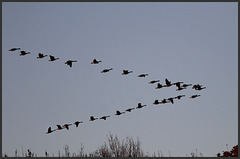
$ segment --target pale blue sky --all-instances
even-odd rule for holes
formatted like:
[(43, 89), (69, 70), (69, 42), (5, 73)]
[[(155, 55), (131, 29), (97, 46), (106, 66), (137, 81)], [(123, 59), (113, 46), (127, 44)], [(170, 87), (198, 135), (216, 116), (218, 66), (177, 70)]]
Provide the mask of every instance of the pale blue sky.
[[(71, 152), (77, 152), (82, 142), (87, 153), (92, 152), (107, 141), (106, 135), (110, 132), (118, 135), (120, 139), (130, 136), (140, 139), (144, 151), (151, 154), (159, 150), (167, 157), (170, 150), (171, 156), (186, 156), (196, 149), (205, 156), (213, 156), (217, 153), (226, 150), (226, 144), (231, 148), (238, 143), (238, 81), (237, 77), (238, 55), (238, 3), (202, 3), (165, 3), (161, 2), (153, 3), (102, 3), (57, 3), (3, 2), (2, 7), (2, 128), (2, 151), (12, 157), (16, 148), (21, 155), (21, 148), (27, 149), (29, 148), (39, 156), (43, 156), (46, 150), (57, 155), (59, 149), (62, 153), (65, 144), (69, 145)], [(156, 84), (150, 85), (149, 81), (159, 79), (162, 84), (166, 77), (173, 82), (181, 81), (193, 84), (201, 84), (208, 89), (197, 91), (190, 88), (177, 92), (176, 86), (155, 90)], [(79, 128), (71, 127), (69, 131), (65, 130), (59, 131), (46, 135), (48, 126), (55, 128), (57, 124), (73, 123), (77, 120), (85, 121)], [(186, 97), (176, 101), (172, 104), (153, 106), (154, 99), (161, 99), (179, 95), (183, 93)], [(120, 116), (114, 116), (116, 110), (123, 111), (128, 108), (136, 106), (140, 102), (148, 106)], [(36, 59), (38, 52), (59, 57), (57, 61), (49, 62), (47, 57), (43, 59)], [(10, 52), (8, 50), (14, 47), (19, 47), (32, 53), (22, 57), (18, 55), (20, 51)], [(112, 115), (106, 120), (88, 121), (91, 115), (98, 117), (105, 115)], [(79, 61), (71, 68), (63, 63), (70, 59)], [(134, 72), (126, 76), (121, 75), (123, 69), (128, 69)], [(98, 65), (89, 64), (94, 58), (103, 61)], [(101, 70), (107, 68), (114, 68), (111, 72), (100, 74)], [(136, 77), (142, 73), (148, 73), (149, 77), (143, 78)], [(195, 99), (188, 98), (194, 94), (202, 95)]]

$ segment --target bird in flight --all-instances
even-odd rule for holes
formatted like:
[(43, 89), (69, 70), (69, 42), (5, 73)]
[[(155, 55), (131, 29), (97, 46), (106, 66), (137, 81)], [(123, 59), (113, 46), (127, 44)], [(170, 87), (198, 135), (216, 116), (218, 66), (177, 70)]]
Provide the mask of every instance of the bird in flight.
[(73, 123), (76, 125), (77, 128), (79, 124), (82, 123), (83, 123), (83, 121), (79, 122), (80, 121), (77, 121)]
[(103, 119), (106, 120), (106, 118), (111, 117), (109, 116), (103, 116), (99, 119)]
[(149, 84), (153, 84), (157, 82), (160, 82), (160, 80), (153, 80), (149, 82)]
[(202, 87), (202, 85), (196, 84), (197, 85), (193, 85), (192, 89), (199, 90), (205, 89), (207, 87)]
[(183, 84), (182, 87), (185, 88), (192, 85), (193, 84)]
[(22, 49), (20, 48), (12, 48), (7, 51), (14, 51)]
[(88, 121), (93, 121), (98, 119), (99, 118), (95, 118), (92, 116), (90, 116), (90, 120)]
[(143, 105), (140, 103), (137, 104), (139, 105), (135, 108), (139, 109), (147, 105)]
[(40, 59), (41, 58), (43, 58), (48, 55), (44, 55), (41, 53), (39, 53), (37, 58)]
[(179, 91), (187, 88), (185, 87), (181, 87), (180, 83), (184, 83), (182, 82), (175, 82), (177, 83), (173, 83), (177, 86), (177, 89), (175, 90)]
[(52, 130), (51, 127), (49, 127), (47, 132), (45, 133), (48, 134), (49, 134), (57, 130), (53, 129), (55, 130)]
[(68, 65), (71, 67), (72, 67), (72, 63), (75, 62), (77, 62), (77, 60), (69, 60), (66, 62), (64, 63)]
[(64, 129), (61, 125), (57, 125), (57, 130), (61, 130)]
[(124, 111), (126, 111), (130, 112), (134, 109), (136, 108), (129, 108)]
[(181, 99), (179, 98), (186, 96), (184, 95), (179, 95), (173, 98), (177, 99)]
[(153, 104), (158, 105), (156, 104), (160, 104), (161, 103), (157, 100), (155, 100)]
[(145, 77), (149, 75), (147, 74), (142, 74), (138, 75), (138, 77)]
[(166, 78), (165, 81), (166, 84), (165, 87), (170, 87), (172, 85), (170, 81)]
[(67, 128), (65, 129), (69, 130), (69, 126), (73, 125), (71, 124), (65, 124), (64, 123), (63, 128)]
[(50, 55), (49, 54), (50, 60), (48, 61), (54, 61), (58, 59), (60, 58), (55, 58), (54, 56)]
[(123, 70), (123, 71), (122, 75), (126, 75), (133, 72), (134, 71)]
[(158, 83), (156, 88), (154, 89), (159, 89), (163, 87), (162, 84)]
[(115, 115), (120, 115), (125, 113), (126, 112), (121, 112), (117, 110)]
[(193, 98), (191, 99), (198, 97), (202, 95), (199, 95), (195, 94), (197, 95), (193, 95), (189, 98)]
[(168, 103), (168, 102), (165, 98), (159, 103), (162, 104)]
[(105, 69), (101, 71), (101, 73), (105, 73), (111, 71), (109, 70), (113, 70), (113, 68), (109, 68), (111, 69)]
[(171, 97), (166, 100), (169, 100), (173, 105), (174, 103), (173, 99), (175, 98)]
[(25, 55), (30, 54), (30, 52), (22, 51), (20, 52), (20, 56), (24, 56)]
[(98, 61), (95, 59), (90, 63), (93, 64), (97, 64), (103, 61)]

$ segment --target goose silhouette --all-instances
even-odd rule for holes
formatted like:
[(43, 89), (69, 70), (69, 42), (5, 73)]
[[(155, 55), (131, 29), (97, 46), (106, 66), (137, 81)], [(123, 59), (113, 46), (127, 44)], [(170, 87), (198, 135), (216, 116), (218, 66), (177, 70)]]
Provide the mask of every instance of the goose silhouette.
[(174, 103), (173, 99), (175, 98), (171, 97), (166, 100), (169, 100), (173, 105)]
[(126, 111), (130, 112), (134, 109), (136, 108), (129, 108), (124, 111)]
[(69, 130), (69, 126), (73, 125), (71, 124), (65, 124), (64, 123), (63, 128), (67, 128), (65, 129)]
[(147, 74), (142, 74), (138, 75), (138, 77), (145, 77), (149, 75)]
[(64, 63), (68, 65), (71, 67), (72, 67), (72, 63), (75, 62), (77, 62), (77, 60), (69, 60), (66, 62)]
[(40, 59), (41, 58), (45, 58), (43, 57), (48, 56), (41, 53), (39, 53), (37, 58)]
[(178, 100), (186, 95), (179, 95), (175, 97), (175, 99), (179, 99)]
[(49, 134), (57, 130), (53, 129), (55, 130), (52, 130), (51, 127), (49, 127), (47, 132), (45, 133), (48, 134)]
[(82, 123), (83, 123), (83, 121), (79, 122), (80, 121), (77, 121), (73, 123), (76, 125), (77, 128), (79, 124)]
[(182, 87), (185, 88), (192, 85), (193, 84), (183, 84)]
[(157, 105), (160, 104), (159, 100), (155, 100), (153, 104)]
[(145, 107), (147, 105), (143, 105), (140, 103), (137, 104), (139, 105), (135, 108), (139, 109)]
[(202, 85), (196, 84), (197, 85), (193, 85), (192, 89), (199, 90), (205, 89), (207, 87), (202, 87)]
[(101, 73), (105, 73), (111, 71), (109, 70), (113, 70), (113, 68), (109, 68), (111, 69), (105, 69), (101, 71)]
[(57, 130), (61, 130), (64, 129), (61, 125), (57, 125)]
[(25, 55), (30, 54), (30, 52), (22, 51), (20, 52), (20, 56), (24, 56)]
[(166, 77), (165, 82), (166, 83), (165, 87), (170, 87), (172, 85), (171, 82), (172, 81), (169, 81)]
[(153, 84), (157, 82), (160, 82), (160, 80), (153, 80), (149, 82), (149, 84)]
[(97, 64), (103, 61), (98, 61), (95, 59), (90, 63), (93, 64)]
[(202, 95), (196, 95), (198, 94), (190, 96), (190, 98), (193, 98), (191, 99), (198, 97)]
[(126, 112), (121, 112), (117, 110), (115, 115), (120, 115), (125, 113)]
[(100, 119), (107, 120), (105, 119), (111, 116), (102, 116)]
[(122, 75), (126, 75), (133, 72), (134, 71), (123, 70), (123, 71)]
[(158, 83), (156, 88), (154, 89), (159, 89), (163, 87), (162, 84)]
[(98, 119), (99, 118), (94, 118), (94, 116), (90, 116), (90, 120), (88, 121), (93, 121)]
[(165, 98), (159, 103), (162, 104), (168, 103), (168, 102)]
[(7, 51), (14, 51), (22, 49), (20, 48), (12, 48)]
[(54, 56), (50, 55), (49, 54), (50, 60), (48, 61), (54, 61), (58, 59), (60, 58), (55, 58)]

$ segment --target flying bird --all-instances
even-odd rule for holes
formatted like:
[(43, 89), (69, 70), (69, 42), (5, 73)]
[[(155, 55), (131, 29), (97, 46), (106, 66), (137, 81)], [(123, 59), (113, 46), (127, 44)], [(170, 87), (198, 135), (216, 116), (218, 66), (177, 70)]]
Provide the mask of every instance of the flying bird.
[(106, 118), (111, 117), (109, 116), (103, 116), (99, 119), (103, 119), (106, 120)]
[(80, 121), (77, 121), (73, 123), (76, 125), (77, 128), (79, 124), (82, 123), (83, 123), (83, 121), (79, 122)]
[(138, 75), (138, 77), (145, 77), (149, 75), (147, 74), (142, 74)]
[(165, 98), (159, 103), (162, 104), (168, 103), (168, 102)]
[(65, 129), (69, 130), (69, 126), (73, 125), (71, 124), (65, 124), (64, 123), (63, 128), (67, 128)]
[(93, 121), (98, 119), (99, 118), (95, 118), (92, 116), (90, 116), (90, 120), (88, 121)]
[(175, 98), (171, 97), (167, 99), (172, 103), (173, 105), (174, 103), (173, 99)]
[(201, 96), (199, 95), (195, 94), (197, 95), (193, 95), (189, 98), (193, 98), (191, 99)]
[(121, 112), (117, 110), (115, 115), (120, 115), (125, 113), (126, 112)]
[(156, 104), (160, 104), (161, 103), (157, 100), (155, 100), (153, 104), (158, 105)]
[(153, 80), (149, 82), (149, 84), (153, 84), (157, 82), (160, 82), (160, 80)]
[(184, 95), (179, 95), (174, 98), (176, 99), (181, 99), (179, 98), (186, 96)]
[(137, 104), (139, 105), (135, 108), (139, 109), (147, 105), (143, 105), (140, 103)]
[(199, 90), (205, 89), (207, 87), (202, 87), (202, 85), (196, 84), (197, 85), (193, 85), (192, 89)]
[(134, 109), (136, 108), (129, 108), (124, 111), (126, 111), (130, 112)]
[(72, 67), (72, 63), (75, 62), (77, 62), (77, 60), (69, 60), (66, 62), (64, 63), (68, 65), (71, 67)]
[(163, 87), (162, 84), (158, 83), (156, 88), (154, 89), (159, 89)]
[(53, 129), (55, 130), (52, 130), (51, 127), (49, 127), (47, 132), (45, 133), (48, 134), (49, 134), (57, 130)]
[(98, 61), (95, 59), (90, 63), (93, 64), (97, 64), (103, 61)]
[(20, 52), (20, 56), (24, 56), (25, 55), (30, 54), (30, 52), (22, 51)]
[(20, 50), (20, 48), (12, 48), (7, 51), (13, 51)]
[(54, 56), (50, 55), (49, 54), (50, 60), (48, 61), (54, 61), (58, 59), (60, 58), (55, 58)]
[(105, 73), (111, 71), (109, 70), (113, 70), (113, 68), (109, 68), (111, 69), (105, 69), (101, 71), (101, 73)]
[(126, 75), (133, 72), (134, 71), (123, 70), (123, 71), (122, 75)]
[(193, 84), (183, 84), (181, 87), (185, 88), (192, 85)]
[(57, 125), (57, 130), (61, 130), (64, 129), (61, 125)]
[(41, 53), (39, 53), (37, 58), (40, 59), (41, 58), (45, 58), (43, 57), (48, 56)]
[(166, 78), (165, 81), (166, 84), (165, 87), (170, 87), (172, 85), (170, 81)]

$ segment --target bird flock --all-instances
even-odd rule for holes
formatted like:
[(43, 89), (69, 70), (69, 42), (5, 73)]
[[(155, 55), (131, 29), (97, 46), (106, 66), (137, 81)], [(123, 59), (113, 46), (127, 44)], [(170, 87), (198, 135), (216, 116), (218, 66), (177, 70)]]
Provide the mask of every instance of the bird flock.
[[(156, 89), (162, 89), (165, 87), (170, 87), (174, 85), (177, 87), (176, 91), (180, 91), (186, 89), (188, 88), (186, 87), (192, 86), (192, 89), (199, 91), (206, 88), (199, 84), (186, 84), (183, 82), (175, 82), (173, 83), (166, 78), (165, 80), (165, 84), (161, 84), (159, 80), (153, 80), (147, 83), (152, 84), (158, 83), (157, 84), (155, 88)], [(54, 129), (51, 127), (48, 128), (46, 134), (49, 134), (55, 131), (65, 129), (69, 130), (70, 125), (75, 125), (75, 127), (79, 127), (79, 124), (83, 123), (83, 121), (76, 121), (73, 123), (66, 124), (60, 125), (55, 125), (58, 126)], [(165, 98), (161, 100), (156, 99), (152, 104), (154, 105), (170, 103), (174, 104), (174, 100), (180, 100), (181, 98), (187, 96), (185, 95), (180, 95), (173, 97)], [(138, 103), (136, 107), (129, 108), (122, 112), (116, 109), (116, 113), (114, 115), (118, 116), (123, 114), (127, 112), (130, 112), (137, 109), (140, 109), (147, 106), (146, 104), (142, 105), (142, 103)], [(30, 54), (30, 52), (25, 51), (20, 48), (12, 48), (7, 51), (9, 51), (13, 52), (20, 51), (19, 57), (20, 56), (24, 56), (28, 54)], [(98, 118), (91, 116), (89, 117), (89, 121), (94, 121), (99, 119), (106, 120), (111, 116), (109, 115), (105, 115)], [(73, 62), (77, 62), (77, 60), (68, 60), (64, 63), (72, 68)], [(133, 73), (133, 71), (126, 70), (122, 70), (122, 75), (127, 75), (131, 73)], [(38, 55), (37, 59), (41, 59), (48, 56), (41, 53), (38, 53)], [(60, 59), (50, 55), (49, 56), (49, 61), (54, 61)], [(100, 72), (102, 73), (106, 73), (114, 69), (112, 68), (107, 68), (109, 69), (104, 69)], [(102, 61), (95, 59), (90, 63), (93, 64), (98, 64), (102, 62)], [(191, 99), (196, 98), (200, 96), (202, 96), (198, 94), (193, 94), (195, 95), (190, 96)], [(149, 75), (145, 73), (146, 74), (141, 74), (136, 77), (138, 77), (143, 78)]]

